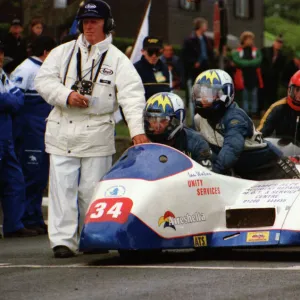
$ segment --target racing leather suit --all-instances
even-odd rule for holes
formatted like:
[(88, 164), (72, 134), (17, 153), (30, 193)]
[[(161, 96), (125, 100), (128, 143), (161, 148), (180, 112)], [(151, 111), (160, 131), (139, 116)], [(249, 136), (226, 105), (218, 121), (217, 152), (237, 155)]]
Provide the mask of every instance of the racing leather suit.
[(258, 129), (262, 134), (265, 137), (271, 136), (275, 130), (276, 136), (287, 138), (291, 138), (294, 142), (295, 136), (297, 142), (300, 143), (300, 131), (299, 124), (300, 112), (293, 109), (288, 105), (286, 97), (272, 104), (263, 117), (258, 128)]
[[(122, 108), (132, 137), (144, 133), (143, 122), (143, 111), (145, 103), (144, 90), (141, 80), (130, 60), (119, 50), (111, 44), (112, 36), (108, 35), (106, 39), (94, 45), (89, 45), (84, 36), (80, 35), (77, 40), (59, 46), (51, 51), (41, 67), (35, 79), (35, 85), (38, 92), (49, 104), (54, 106), (48, 118), (45, 136), (46, 150), (50, 154), (50, 186), (49, 221), (48, 228), (51, 247), (66, 246), (73, 251), (78, 250), (79, 234), (84, 222), (85, 215), (93, 194), (94, 187), (111, 166), (112, 156), (115, 152), (114, 123), (114, 113), (118, 108), (119, 104)], [(68, 107), (67, 100), (79, 75), (85, 80), (89, 80), (92, 74), (94, 82), (92, 94), (89, 98), (89, 108)], [(79, 60), (77, 55), (81, 52), (81, 74), (78, 73)], [(100, 65), (101, 58), (104, 58), (98, 77), (96, 70)]]
[(12, 84), (2, 69), (0, 75), (1, 80), (0, 83), (0, 181), (1, 199), (4, 218), (3, 225), (3, 230), (4, 234), (17, 231), (25, 227), (24, 226), (21, 221), (24, 213), (25, 197), (25, 185), (21, 167), (17, 159), (14, 148), (12, 119), (14, 115), (24, 104), (24, 99), (20, 90)]
[(212, 155), (209, 145), (201, 135), (192, 129), (184, 127), (180, 134), (176, 135), (175, 140), (174, 148), (184, 153), (203, 166), (209, 169), (213, 168), (212, 167), (211, 158)]
[(11, 79), (17, 87), (19, 87), (24, 94), (24, 106), (16, 119), (16, 134), (15, 145), (16, 151), (21, 163), (26, 186), (26, 207), (23, 219), (23, 224), (28, 227), (33, 226), (45, 226), (42, 213), (42, 202), (43, 192), (47, 186), (49, 174), (49, 155), (45, 151), (45, 146), (44, 142), (46, 126), (46, 120), (51, 110), (51, 106), (38, 94), (34, 86), (34, 79), (43, 62), (37, 57), (30, 57), (17, 67), (11, 75)]
[(201, 133), (210, 145), (212, 150), (216, 157), (213, 161), (213, 171), (217, 173), (226, 174), (233, 170), (235, 174), (245, 179), (258, 180), (266, 180), (286, 178), (300, 178), (300, 175), (295, 166), (290, 160), (282, 155), (281, 151), (270, 143), (262, 139), (260, 132), (256, 131), (253, 122), (243, 110), (239, 108), (236, 103), (232, 103), (225, 111), (223, 115), (216, 120), (208, 120), (197, 114), (195, 117), (195, 123), (196, 127)]

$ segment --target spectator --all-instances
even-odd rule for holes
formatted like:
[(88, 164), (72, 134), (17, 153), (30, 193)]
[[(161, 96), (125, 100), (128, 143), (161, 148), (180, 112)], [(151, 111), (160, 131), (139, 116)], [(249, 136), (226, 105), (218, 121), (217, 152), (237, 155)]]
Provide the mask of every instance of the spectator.
[[(194, 106), (192, 103), (191, 96), (192, 86), (197, 76), (202, 72), (206, 70), (214, 67), (214, 61), (213, 40), (204, 35), (208, 28), (208, 22), (203, 18), (196, 18), (193, 22), (194, 29), (190, 36), (184, 40), (182, 51), (182, 56), (184, 68), (184, 74), (186, 90), (186, 106), (189, 107), (190, 115), (194, 117)], [(194, 121), (192, 121), (192, 126), (194, 125)]]
[(56, 258), (64, 258), (73, 256), (78, 249), (79, 243), (79, 233), (83, 227), (85, 215), (93, 194), (94, 187), (104, 174), (111, 168), (112, 156), (115, 152), (114, 125), (114, 112), (119, 103), (122, 107), (130, 132), (134, 144), (140, 144), (148, 141), (143, 129), (144, 89), (139, 76), (132, 64), (124, 54), (112, 45), (112, 39), (111, 32), (114, 28), (114, 22), (109, 5), (105, 1), (89, 0), (79, 10), (77, 17), (79, 21), (79, 28), (83, 32), (76, 41), (63, 44), (51, 51), (41, 67), (35, 79), (35, 86), (38, 92), (50, 105), (54, 106), (48, 118), (45, 137), (46, 150), (50, 155), (50, 185), (49, 220), (48, 227), (50, 242)]
[(15, 147), (21, 162), (26, 188), (26, 202), (25, 213), (22, 221), (26, 228), (32, 229), (41, 234), (47, 233), (47, 228), (44, 222), (42, 212), (42, 201), (43, 193), (48, 183), (49, 171), (49, 156), (45, 151), (44, 139), (45, 139), (46, 120), (52, 108), (37, 92), (34, 85), (34, 79), (42, 64), (52, 49), (56, 46), (54, 40), (47, 36), (38, 36), (32, 44), (32, 52), (33, 56), (28, 58), (20, 65), (15, 70), (11, 75), (11, 79), (15, 84), (24, 94), (24, 106), (15, 121), (17, 125), (16, 130), (17, 141)]
[[(258, 114), (258, 88), (263, 88), (263, 81), (260, 67), (262, 59), (261, 53), (254, 45), (254, 41), (255, 37), (253, 33), (249, 31), (246, 31), (241, 34), (240, 38), (240, 42), (241, 46), (237, 50), (233, 52), (232, 59), (237, 68), (235, 73), (234, 80), (235, 90), (242, 90), (242, 107), (246, 112), (248, 114), (255, 118), (259, 118)], [(249, 110), (249, 103), (251, 108)]]
[(31, 20), (30, 27), (30, 31), (29, 36), (26, 42), (27, 42), (27, 55), (29, 56), (33, 55), (32, 52), (32, 45), (37, 38), (38, 37), (43, 33), (44, 25), (41, 17), (35, 17)]
[(285, 63), (285, 58), (281, 50), (283, 44), (283, 40), (281, 35), (276, 38), (276, 39), (271, 47), (266, 47), (262, 49), (262, 61), (261, 66), (264, 85), (263, 92), (263, 97), (262, 102), (264, 102), (262, 108), (265, 109), (278, 100), (278, 90), (282, 71), (284, 67)]
[(5, 53), (11, 60), (10, 62), (5, 65), (4, 69), (7, 74), (9, 74), (21, 63), (27, 58), (26, 45), (25, 41), (22, 37), (23, 28), (20, 20), (18, 19), (14, 19), (11, 24), (10, 29), (8, 34), (4, 40)]
[(162, 62), (166, 64), (169, 70), (170, 75), (172, 83), (172, 89), (180, 89), (182, 86), (184, 82), (183, 75), (183, 67), (180, 60), (178, 56), (174, 55), (174, 53), (173, 46), (169, 44), (165, 44), (163, 48), (163, 54), (160, 58)]
[(290, 79), (300, 68), (300, 51), (296, 51), (292, 60), (288, 62), (286, 66), (284, 68), (282, 76), (282, 82), (283, 86), (287, 89), (290, 81)]
[(171, 90), (170, 85), (169, 71), (166, 65), (159, 58), (162, 52), (162, 41), (158, 38), (153, 36), (149, 36), (144, 39), (143, 43), (142, 56), (141, 60), (135, 63), (134, 65), (141, 78), (144, 85), (146, 101), (153, 95), (159, 92), (168, 92)]
[(196, 18), (194, 21), (194, 30), (190, 36), (184, 41), (182, 52), (185, 71), (185, 76), (186, 80), (191, 79), (193, 83), (196, 78), (198, 74), (208, 69), (213, 67), (214, 58), (213, 45), (213, 41), (204, 34), (208, 30), (208, 25), (207, 20), (201, 18)]
[(4, 45), (0, 41), (0, 126), (0, 181), (1, 200), (4, 218), (3, 225), (3, 233), (5, 238), (14, 237), (28, 237), (37, 235), (36, 231), (30, 230), (25, 228), (21, 220), (24, 213), (25, 189), (23, 174), (15, 153), (13, 141), (12, 117), (22, 106), (24, 103), (24, 99), (21, 91), (12, 84), (5, 73), (2, 68), (4, 57)]

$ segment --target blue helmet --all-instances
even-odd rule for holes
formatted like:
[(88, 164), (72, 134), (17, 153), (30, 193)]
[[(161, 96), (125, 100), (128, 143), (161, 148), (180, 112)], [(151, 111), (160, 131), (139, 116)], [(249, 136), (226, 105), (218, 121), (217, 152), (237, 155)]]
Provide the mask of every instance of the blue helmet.
[(145, 132), (149, 139), (153, 142), (164, 143), (174, 138), (176, 134), (180, 132), (183, 128), (183, 122), (185, 118), (185, 111), (184, 104), (181, 98), (177, 95), (173, 93), (166, 92), (162, 92), (156, 94), (149, 98), (146, 104), (144, 111), (144, 126)]

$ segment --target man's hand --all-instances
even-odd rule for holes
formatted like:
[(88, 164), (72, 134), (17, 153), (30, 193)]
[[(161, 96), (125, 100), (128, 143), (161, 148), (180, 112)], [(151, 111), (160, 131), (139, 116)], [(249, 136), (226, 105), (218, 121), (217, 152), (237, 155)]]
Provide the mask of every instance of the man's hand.
[(67, 100), (67, 104), (70, 106), (76, 107), (87, 108), (89, 103), (89, 100), (87, 98), (80, 94), (74, 91), (69, 96)]
[(150, 143), (150, 142), (146, 135), (144, 134), (139, 134), (141, 135), (137, 135), (132, 138), (134, 145), (136, 145), (146, 143)]

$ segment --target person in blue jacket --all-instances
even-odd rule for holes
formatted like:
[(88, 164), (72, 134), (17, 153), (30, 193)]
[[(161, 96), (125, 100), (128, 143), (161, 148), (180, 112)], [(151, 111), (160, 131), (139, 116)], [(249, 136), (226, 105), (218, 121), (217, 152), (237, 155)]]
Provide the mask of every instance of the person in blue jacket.
[(154, 95), (148, 99), (144, 111), (144, 127), (146, 135), (152, 142), (164, 144), (172, 147), (184, 153), (203, 166), (211, 170), (211, 156), (212, 154), (209, 145), (203, 137), (194, 130), (184, 126), (185, 115), (186, 113), (183, 101), (178, 95), (168, 92), (162, 92)]
[(0, 41), (0, 196), (4, 218), (3, 223), (3, 232), (4, 238), (15, 237), (26, 237), (38, 235), (36, 231), (30, 230), (25, 228), (22, 222), (22, 218), (24, 213), (25, 197), (25, 185), (21, 167), (17, 159), (14, 148), (12, 119), (14, 115), (24, 104), (24, 99), (20, 90), (12, 84), (3, 70), (4, 50), (4, 45)]
[(197, 113), (195, 117), (195, 124), (196, 128), (205, 138), (209, 143), (212, 150), (215, 156), (213, 160), (213, 171), (222, 174), (234, 174), (242, 178), (253, 180), (266, 180), (277, 179), (300, 178), (300, 175), (293, 162), (283, 155), (280, 150), (267, 141), (262, 138), (262, 134), (256, 130), (252, 121), (246, 113), (233, 102), (234, 98), (234, 88), (232, 78), (224, 70), (212, 69), (201, 73), (196, 79), (193, 88), (192, 95)]
[(34, 86), (34, 79), (42, 64), (52, 49), (56, 46), (55, 42), (51, 37), (45, 36), (39, 36), (32, 45), (32, 56), (27, 59), (15, 69), (11, 75), (11, 79), (14, 83), (24, 94), (24, 106), (16, 118), (14, 126), (15, 128), (15, 146), (17, 155), (21, 163), (26, 185), (26, 204), (25, 213), (22, 220), (26, 228), (35, 230), (40, 234), (47, 233), (47, 228), (44, 222), (42, 212), (42, 201), (43, 193), (47, 185), (49, 173), (49, 156), (45, 151), (44, 139), (46, 126), (46, 120), (51, 110), (51, 106), (39, 95)]
[(161, 61), (160, 56), (162, 52), (163, 45), (161, 40), (159, 38), (152, 36), (147, 36), (143, 42), (142, 56), (140, 60), (134, 64), (134, 65), (142, 80), (144, 86), (145, 92), (145, 98), (148, 99), (155, 94), (159, 92), (170, 92), (171, 90), (170, 76), (169, 71), (166, 65)]

